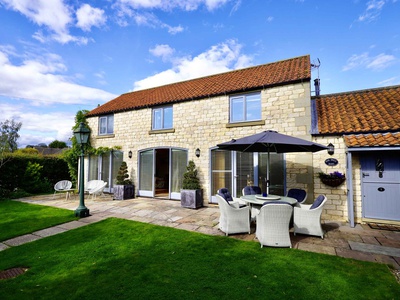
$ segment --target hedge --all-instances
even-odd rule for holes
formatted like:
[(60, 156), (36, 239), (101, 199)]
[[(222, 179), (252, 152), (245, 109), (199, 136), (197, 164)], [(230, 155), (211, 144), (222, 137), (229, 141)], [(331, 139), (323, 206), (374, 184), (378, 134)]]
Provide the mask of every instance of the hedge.
[(67, 163), (62, 158), (36, 155), (23, 155), (12, 155), (8, 157), (11, 159), (0, 168), (0, 198), (8, 197), (6, 195), (19, 190), (21, 190), (31, 193), (44, 193), (51, 192), (55, 183), (61, 180), (71, 180)]

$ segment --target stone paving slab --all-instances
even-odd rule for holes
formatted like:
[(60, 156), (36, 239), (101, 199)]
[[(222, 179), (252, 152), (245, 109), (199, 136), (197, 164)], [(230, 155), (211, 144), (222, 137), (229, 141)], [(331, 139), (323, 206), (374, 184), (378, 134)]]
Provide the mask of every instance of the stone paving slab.
[(72, 221), (70, 222), (59, 225), (58, 226), (58, 227), (69, 230), (77, 228), (84, 226), (85, 226), (88, 224), (80, 221)]
[(311, 244), (299, 242), (296, 246), (297, 249), (311, 252), (327, 254), (332, 255), (336, 255), (335, 247), (329, 246), (325, 246), (321, 245)]
[(365, 252), (380, 254), (391, 256), (393, 256), (400, 257), (400, 249), (395, 248), (369, 244), (354, 242), (349, 240), (349, 244), (352, 250), (358, 251)]
[(35, 235), (42, 237), (46, 237), (54, 235), (67, 231), (67, 229), (58, 227), (54, 226), (56, 227), (52, 227), (41, 230), (32, 233)]
[(30, 242), (37, 240), (42, 238), (42, 237), (35, 235), (31, 234), (27, 234), (25, 235), (24, 235), (7, 240), (3, 242), (5, 244), (9, 246), (17, 246)]
[(0, 251), (2, 251), (8, 248), (10, 247), (3, 243), (0, 243)]

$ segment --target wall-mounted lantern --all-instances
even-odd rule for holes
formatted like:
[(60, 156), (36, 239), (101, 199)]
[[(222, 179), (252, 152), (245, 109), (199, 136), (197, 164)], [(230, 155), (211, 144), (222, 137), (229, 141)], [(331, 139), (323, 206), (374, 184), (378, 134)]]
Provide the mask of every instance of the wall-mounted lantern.
[(200, 150), (198, 147), (195, 151), (195, 153), (196, 157), (200, 157)]
[(334, 154), (334, 150), (335, 148), (333, 144), (331, 143), (329, 143), (327, 147), (328, 147), (328, 150), (327, 151), (329, 155), (333, 155)]
[(133, 158), (132, 157), (132, 151), (129, 151), (128, 154), (129, 159)]

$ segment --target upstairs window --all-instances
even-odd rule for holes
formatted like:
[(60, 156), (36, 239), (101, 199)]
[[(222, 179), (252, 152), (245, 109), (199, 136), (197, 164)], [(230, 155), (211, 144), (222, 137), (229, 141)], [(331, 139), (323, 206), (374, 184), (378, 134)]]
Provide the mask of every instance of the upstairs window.
[(99, 119), (99, 135), (104, 135), (113, 134), (114, 132), (114, 115), (109, 115), (105, 116), (101, 116)]
[(230, 97), (230, 123), (243, 122), (253, 121), (257, 121), (261, 120), (261, 96), (259, 92), (258, 93), (254, 93)]
[(173, 110), (172, 106), (165, 106), (167, 107), (155, 108), (153, 109), (152, 122), (152, 130), (172, 129), (173, 125)]

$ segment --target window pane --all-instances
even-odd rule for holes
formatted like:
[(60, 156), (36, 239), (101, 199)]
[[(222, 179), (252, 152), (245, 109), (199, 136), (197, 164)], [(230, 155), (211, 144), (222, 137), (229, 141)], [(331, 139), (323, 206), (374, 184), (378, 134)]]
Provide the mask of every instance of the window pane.
[(113, 133), (114, 117), (115, 116), (111, 115), (107, 117), (107, 132), (108, 134), (112, 134)]
[(236, 166), (237, 170), (236, 185), (236, 194), (237, 196), (242, 195), (242, 189), (249, 184), (254, 186), (254, 156), (252, 152), (236, 152)]
[(211, 152), (212, 174), (211, 185), (212, 195), (215, 195), (218, 189), (225, 187), (232, 192), (232, 169), (231, 152), (222, 150), (214, 150)]
[(164, 124), (163, 128), (165, 129), (169, 129), (173, 127), (173, 111), (172, 107), (167, 107), (165, 108), (164, 109)]
[(106, 134), (107, 130), (107, 118), (105, 117), (101, 117), (100, 120), (99, 128), (100, 134)]
[[(119, 151), (112, 151), (112, 188), (116, 183), (116, 178), (118, 174), (119, 170), (123, 160), (123, 152)], [(131, 179), (130, 176), (129, 179)]]
[(172, 149), (171, 154), (172, 155), (171, 160), (171, 168), (172, 172), (171, 181), (171, 192), (179, 192), (182, 187), (183, 175), (185, 173), (187, 164), (187, 151), (183, 150), (176, 149)]
[[(269, 184), (270, 189), (269, 193), (277, 195), (284, 195), (284, 186), (285, 176), (284, 165), (285, 163), (283, 154), (270, 153), (270, 186)], [(268, 153), (259, 153), (259, 168), (258, 172), (259, 178), (259, 185), (264, 192), (266, 189), (266, 180), (267, 176), (266, 176)]]
[(88, 180), (97, 180), (98, 178), (98, 156), (90, 156), (89, 159), (89, 169)]
[(231, 122), (235, 122), (244, 121), (243, 101), (243, 97), (239, 97), (241, 98), (231, 98)]
[(246, 120), (249, 121), (256, 120), (260, 120), (261, 118), (261, 107), (260, 94), (252, 94), (254, 95), (250, 95), (246, 96)]
[(161, 109), (154, 109), (153, 112), (153, 129), (161, 129), (162, 127), (162, 113)]
[(140, 153), (140, 163), (139, 184), (139, 189), (141, 190), (152, 191), (153, 189), (153, 150), (149, 150)]

